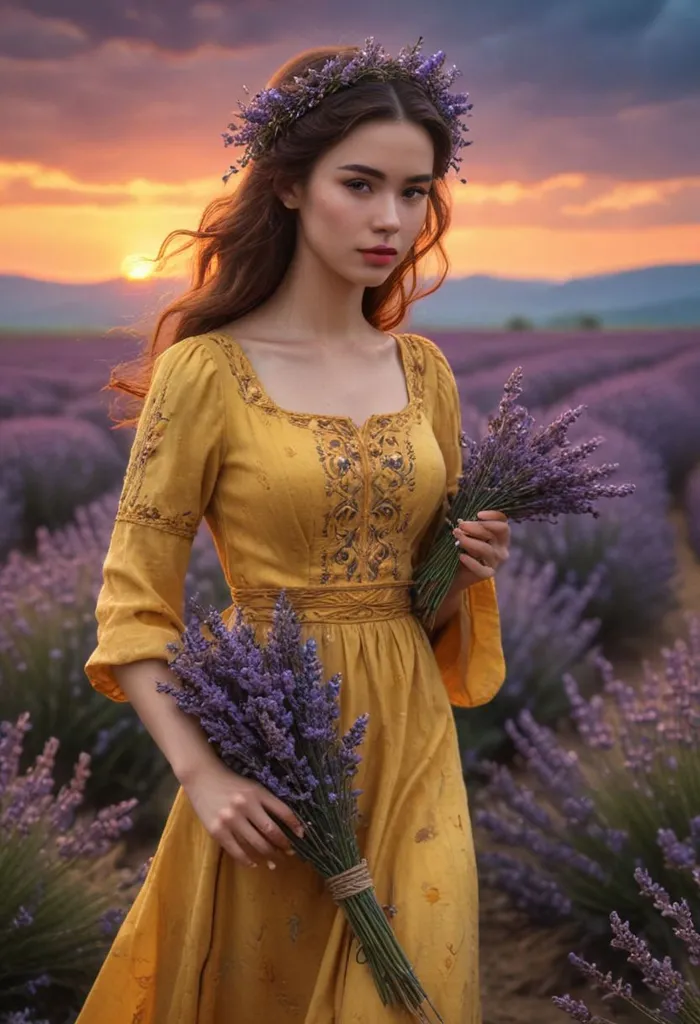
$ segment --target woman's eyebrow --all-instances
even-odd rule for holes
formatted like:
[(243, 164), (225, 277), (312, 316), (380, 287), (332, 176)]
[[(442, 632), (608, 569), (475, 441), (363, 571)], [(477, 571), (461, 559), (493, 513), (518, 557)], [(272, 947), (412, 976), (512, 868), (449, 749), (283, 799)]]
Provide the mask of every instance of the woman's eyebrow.
[[(387, 177), (385, 173), (377, 169), (361, 164), (348, 164), (337, 168), (340, 170), (348, 170), (374, 177), (382, 181), (386, 181)], [(408, 176), (405, 180), (412, 183), (424, 182), (428, 182), (432, 181), (432, 174), (424, 174), (420, 175)]]

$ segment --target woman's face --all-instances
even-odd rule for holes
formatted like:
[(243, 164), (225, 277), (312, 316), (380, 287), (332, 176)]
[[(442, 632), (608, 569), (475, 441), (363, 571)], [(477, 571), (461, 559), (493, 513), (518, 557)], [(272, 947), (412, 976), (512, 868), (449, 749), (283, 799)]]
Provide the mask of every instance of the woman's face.
[[(285, 198), (287, 206), (298, 209), (300, 241), (323, 264), (349, 282), (364, 287), (376, 287), (390, 275), (406, 254), (420, 232), (426, 218), (434, 157), (433, 143), (428, 131), (412, 123), (381, 121), (361, 125), (319, 159), (305, 187), (293, 189)], [(396, 254), (384, 262), (373, 262), (361, 252), (379, 245), (395, 248)]]

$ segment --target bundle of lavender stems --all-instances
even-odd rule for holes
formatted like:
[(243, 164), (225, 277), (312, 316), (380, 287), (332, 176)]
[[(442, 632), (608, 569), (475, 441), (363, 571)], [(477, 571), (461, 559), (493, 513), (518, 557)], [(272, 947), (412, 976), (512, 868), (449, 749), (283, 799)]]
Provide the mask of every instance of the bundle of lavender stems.
[(279, 593), (266, 643), (257, 641), (254, 627), (245, 621), (240, 607), (229, 626), (213, 607), (205, 612), (195, 597), (188, 602), (187, 626), (178, 643), (167, 644), (175, 656), (169, 664), (180, 686), (158, 683), (157, 690), (172, 695), (181, 711), (194, 716), (223, 762), (235, 773), (258, 782), (291, 808), (305, 829), (301, 839), (283, 821), (274, 818), (297, 854), (325, 879), (330, 895), (343, 909), (384, 1005), (404, 1006), (416, 1020), (442, 1022), (400, 945), (375, 894), (367, 863), (362, 857), (356, 835), (359, 790), (351, 788), (361, 760), (358, 750), (366, 734), (369, 716), (361, 715), (343, 736), (338, 729), (341, 674), (326, 681), (314, 639), (303, 642), (299, 622), (284, 590)]
[(585, 410), (585, 404), (563, 412), (550, 425), (534, 428), (534, 419), (525, 407), (516, 403), (522, 392), (523, 370), (518, 366), (507, 380), (497, 414), (489, 418), (487, 435), (479, 440), (461, 437), (463, 451), (462, 470), (454, 496), (450, 500), (447, 515), (414, 577), (413, 596), (414, 612), (429, 631), (434, 627), (437, 611), (451, 589), (460, 564), (460, 553), (452, 532), (460, 521), (476, 521), (479, 512), (489, 510), (501, 511), (512, 521), (535, 520), (553, 522), (552, 516), (590, 513), (596, 519), (600, 514), (593, 505), (600, 498), (622, 497), (635, 492), (633, 483), (615, 485), (600, 483), (619, 468), (619, 463), (606, 463), (599, 466), (585, 465), (585, 460), (605, 439), (597, 437), (576, 446), (570, 444), (566, 432)]

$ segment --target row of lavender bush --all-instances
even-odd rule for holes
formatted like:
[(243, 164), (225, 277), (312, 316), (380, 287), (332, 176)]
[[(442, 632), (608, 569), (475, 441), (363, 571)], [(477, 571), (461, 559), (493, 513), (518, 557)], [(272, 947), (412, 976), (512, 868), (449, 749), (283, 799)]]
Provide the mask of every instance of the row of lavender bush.
[[(0, 416), (29, 414), (29, 410), (13, 400), (19, 375), (33, 379), (46, 395), (45, 402), (58, 398), (63, 401), (97, 391), (108, 378), (110, 369), (115, 363), (133, 358), (142, 347), (143, 339), (132, 333), (117, 330), (104, 334), (65, 336), (51, 334), (0, 338), (2, 361), (6, 374), (0, 384)], [(594, 332), (582, 330), (533, 330), (512, 332), (495, 329), (441, 330), (418, 329), (418, 333), (428, 334), (442, 348), (457, 373), (478, 371), (512, 360), (517, 362), (539, 352), (549, 352), (555, 359), (557, 354), (572, 351), (598, 351), (612, 348), (634, 352), (657, 353), (658, 359), (664, 359), (698, 343), (697, 330), (599, 330)], [(34, 413), (45, 414), (50, 410), (35, 408)], [(6, 403), (16, 411), (8, 414)], [(53, 406), (48, 414), (55, 414), (57, 407)]]
[(526, 330), (515, 333), (496, 330), (426, 332), (442, 349), (458, 375), (475, 374), (501, 364), (508, 376), (508, 363), (522, 365), (527, 370), (527, 360), (547, 352), (555, 360), (560, 353), (599, 351), (613, 348), (618, 351), (628, 351), (632, 360), (635, 352), (643, 352), (651, 362), (666, 359), (698, 344), (697, 331), (662, 330), (638, 331), (601, 330), (593, 332), (583, 330), (551, 331)]
[(608, 425), (616, 427), (640, 441), (647, 450), (657, 452), (662, 461), (670, 487), (677, 488), (695, 465), (700, 449), (700, 346), (696, 346), (657, 367), (638, 370), (608, 379), (598, 384), (577, 389), (566, 396), (566, 406), (586, 405), (590, 415)]
[(86, 420), (64, 416), (15, 417), (0, 421), (0, 440), (1, 464), (0, 489), (6, 496), (8, 507), (0, 528), (0, 559), (16, 548), (29, 548), (39, 527), (59, 527), (70, 522), (77, 508), (100, 496), (121, 482), (127, 460), (107, 431)]
[[(563, 670), (576, 671), (581, 679), (591, 675), (585, 657), (594, 642), (617, 643), (644, 633), (673, 602), (675, 562), (664, 477), (658, 458), (619, 432), (606, 427), (607, 445), (602, 450), (607, 461), (619, 461), (639, 491), (623, 503), (607, 503), (599, 518), (571, 517), (557, 528), (537, 523), (514, 526), (514, 544), (523, 557), (512, 559), (499, 580), (508, 675), (502, 691), (492, 703), (458, 719), (466, 762), (484, 754), (501, 755), (510, 748), (503, 724), (522, 702), (546, 722), (555, 722), (565, 709), (560, 681)], [(153, 792), (166, 771), (164, 763), (128, 705), (114, 705), (91, 691), (82, 668), (95, 640), (94, 606), (101, 581), (101, 565), (109, 540), (118, 495), (116, 491), (78, 512), (74, 523), (58, 531), (39, 530), (36, 557), (14, 552), (0, 574), (0, 601), (4, 610), (0, 630), (0, 713), (8, 718), (28, 709), (37, 724), (37, 738), (56, 734), (62, 741), (63, 757), (59, 769), (66, 773), (79, 753), (86, 749), (95, 761), (89, 796), (94, 803)], [(222, 609), (230, 600), (208, 531), (202, 530), (195, 543), (188, 587)], [(598, 433), (597, 426), (588, 418), (576, 425), (582, 436)], [(532, 602), (533, 588), (540, 596)]]
[[(42, 885), (68, 850), (62, 837), (71, 822), (82, 829), (101, 827), (76, 823), (75, 815), (52, 810), (84, 799), (98, 808), (108, 801), (121, 800), (116, 810), (99, 811), (95, 821), (109, 827), (112, 842), (134, 812), (132, 794), (140, 795), (149, 814), (148, 799), (168, 773), (166, 763), (128, 705), (111, 703), (92, 691), (83, 675), (83, 663), (94, 643), (94, 605), (101, 580), (101, 565), (113, 523), (117, 492), (78, 511), (75, 524), (55, 532), (41, 528), (35, 557), (15, 552), (0, 573), (1, 629), (0, 636), (0, 711), (7, 748), (14, 750), (14, 768), (3, 773), (9, 784), (0, 795), (1, 813), (18, 817), (12, 794), (21, 791), (31, 796), (33, 831), (7, 831), (0, 843), (0, 869), (4, 861), (31, 866), (31, 875)], [(78, 877), (85, 885), (87, 860), (107, 850), (106, 843), (77, 853), (46, 907), (40, 897), (22, 902), (0, 889), (0, 953), (3, 934), (16, 945), (5, 979), (0, 971), (0, 1011), (7, 1010), (9, 1022), (29, 1024), (37, 1020), (25, 1006), (27, 999), (40, 1014), (57, 1004), (73, 1007), (91, 981), (136, 883), (127, 872), (125, 893), (119, 894), (114, 867), (100, 859), (94, 872), (98, 883), (87, 901), (76, 888)], [(553, 672), (553, 654), (559, 671), (574, 668), (590, 646), (598, 624), (579, 622), (581, 608), (590, 594), (579, 595), (570, 587), (553, 588), (554, 568), (536, 572), (515, 560), (509, 565), (511, 601), (530, 610), (530, 619), (520, 613), (505, 640), (516, 692), (525, 684), (532, 695), (532, 706), (546, 716), (561, 707), (561, 682)], [(229, 598), (209, 535), (201, 531), (195, 542), (186, 589), (221, 608)], [(534, 621), (533, 585), (541, 596), (549, 615), (537, 620), (561, 639), (547, 647)], [(75, 937), (68, 942), (49, 911), (56, 906)], [(37, 757), (39, 766), (17, 782), (19, 767)], [(44, 835), (42, 850), (32, 861), (32, 837)], [(53, 803), (48, 793), (53, 782), (64, 787)], [(23, 736), (30, 709), (34, 728)], [(90, 956), (79, 956), (89, 940)], [(44, 747), (46, 736), (60, 737), (60, 744), (53, 739)], [(559, 700), (552, 701), (551, 689), (559, 690)], [(19, 928), (24, 942), (16, 943)], [(57, 935), (65, 944), (57, 949)]]
[[(37, 727), (37, 739), (54, 734), (62, 740), (62, 758), (58, 767), (63, 779), (81, 750), (89, 751), (94, 761), (88, 796), (94, 804), (135, 794), (143, 801), (167, 773), (165, 763), (128, 705), (111, 703), (90, 689), (82, 666), (95, 643), (94, 607), (101, 583), (101, 566), (109, 541), (118, 496), (117, 491), (77, 512), (75, 523), (55, 532), (39, 530), (36, 556), (14, 552), (0, 573), (0, 714), (8, 718), (28, 709)], [(566, 708), (560, 679), (564, 671), (575, 671), (582, 680), (591, 676), (586, 656), (603, 635), (623, 638), (650, 624), (650, 608), (663, 609), (672, 601), (672, 538), (663, 516), (665, 491), (654, 494), (651, 475), (647, 502), (639, 506), (642, 524), (624, 545), (613, 505), (597, 520), (589, 519), (587, 548), (576, 558), (575, 544), (556, 559), (533, 558), (519, 546), (499, 578), (499, 598), (503, 613), (503, 638), (508, 670), (505, 684), (493, 703), (457, 718), (466, 759), (507, 753), (509, 745), (503, 724), (523, 703), (546, 722), (555, 722)], [(203, 529), (194, 542), (185, 596), (195, 593), (221, 610), (231, 601), (208, 530)], [(665, 555), (640, 568), (637, 547), (647, 515), (652, 520), (647, 532), (655, 551)], [(634, 481), (642, 481), (647, 465), (642, 458)], [(557, 532), (546, 524), (535, 524), (555, 536)], [(568, 561), (576, 564), (576, 576), (568, 572)], [(606, 623), (607, 618), (618, 627), (617, 635)], [(612, 557), (614, 574), (606, 567)]]
[[(664, 465), (660, 455), (620, 429), (596, 418), (587, 411), (568, 431), (573, 444), (594, 437), (604, 437), (604, 442), (596, 452), (596, 462), (619, 463), (618, 479), (635, 483), (636, 491), (622, 501), (602, 501), (599, 505), (600, 516), (563, 516), (556, 526), (539, 522), (512, 524), (513, 543), (539, 565), (555, 563), (558, 582), (571, 581), (582, 587), (599, 566), (603, 574), (600, 584), (584, 610), (586, 615), (599, 619), (601, 624), (600, 641), (611, 651), (646, 634), (676, 604), (676, 583), (678, 568), (673, 528), (669, 517), (671, 502)], [(555, 413), (548, 411), (541, 418), (548, 423)]]
[[(479, 854), (482, 881), (508, 894), (514, 906), (539, 925), (566, 922), (575, 925), (582, 951), (597, 956), (604, 969), (621, 969), (607, 941), (612, 924), (614, 948), (627, 952), (631, 966), (642, 969), (645, 983), (658, 997), (651, 1020), (691, 1022), (697, 1020), (700, 940), (693, 922), (700, 923), (700, 757), (700, 618), (689, 616), (687, 634), (662, 651), (661, 668), (645, 663), (642, 683), (633, 685), (617, 678), (610, 663), (600, 656), (596, 659), (603, 682), (603, 693), (586, 700), (572, 677), (564, 679), (578, 741), (574, 749), (525, 710), (506, 726), (520, 758), (518, 778), (509, 767), (485, 761), (479, 768), (488, 781), (478, 796), (475, 817), (477, 836), (487, 835), (490, 843)], [(627, 964), (620, 983), (572, 953), (572, 961), (610, 992), (631, 996)], [(559, 1004), (579, 1021), (594, 1019), (582, 1003), (565, 997)], [(677, 968), (658, 956), (674, 958)]]
[[(36, 728), (27, 741), (27, 756), (35, 756), (46, 735), (58, 736), (62, 744), (56, 772), (60, 782), (65, 781), (77, 756), (85, 750), (93, 757), (93, 772), (88, 788), (88, 799), (95, 805), (136, 795), (148, 811), (147, 797), (168, 774), (164, 760), (128, 704), (113, 703), (92, 690), (84, 675), (84, 663), (95, 643), (94, 609), (101, 582), (101, 567), (109, 541), (118, 495), (114, 493), (78, 511), (74, 524), (55, 532), (39, 529), (36, 555), (13, 553), (0, 574), (0, 716), (8, 719), (29, 710)], [(499, 594), (504, 617), (504, 645), (509, 668), (507, 681), (497, 701), (484, 710), (477, 730), (463, 731), (464, 748), (480, 753), (499, 751), (506, 739), (502, 724), (526, 693), (529, 706), (551, 722), (563, 709), (561, 674), (581, 665), (596, 636), (599, 623), (583, 617), (603, 574), (595, 564), (580, 589), (557, 581), (556, 566), (535, 567), (524, 558), (514, 558), (506, 565)], [(210, 535), (203, 528), (195, 540), (185, 589), (187, 598), (197, 592), (202, 600), (222, 610), (231, 600)]]
[(120, 332), (112, 335), (76, 337), (46, 336), (1, 339), (3, 370), (0, 386), (0, 497), (5, 511), (0, 522), (0, 562), (15, 548), (31, 549), (37, 529), (42, 526), (54, 529), (70, 522), (77, 508), (84, 505), (120, 484), (133, 438), (133, 430), (114, 430), (108, 410), (119, 405), (114, 394), (101, 391), (109, 376), (111, 366), (136, 354), (136, 339)]
[(620, 478), (634, 483), (638, 490), (622, 502), (601, 502), (599, 516), (564, 516), (556, 526), (538, 521), (512, 525), (513, 549), (511, 560), (499, 571), (498, 586), (507, 669), (506, 683), (492, 702), (456, 715), (466, 765), (481, 756), (505, 756), (513, 749), (503, 726), (520, 709), (526, 708), (547, 724), (567, 715), (568, 707), (561, 683), (563, 672), (574, 672), (582, 685), (592, 685), (594, 678), (590, 658), (596, 645), (609, 653), (633, 653), (668, 611), (676, 607), (677, 558), (669, 512), (670, 501), (660, 457), (617, 429), (599, 423), (585, 415), (570, 429), (572, 444), (600, 434), (607, 440), (598, 450), (600, 461), (620, 463)]
[[(605, 693), (586, 700), (570, 674), (563, 678), (572, 717), (584, 752), (575, 751), (525, 710), (507, 728), (524, 766), (520, 780), (505, 766), (483, 761), (479, 768), (488, 780), (474, 807), (481, 878), (509, 895), (514, 905), (540, 926), (567, 921), (576, 926), (580, 949), (571, 959), (591, 979), (611, 992), (634, 998), (627, 976), (615, 983), (605, 969), (619, 967), (606, 943), (608, 920), (614, 933), (612, 948), (624, 950), (662, 1006), (651, 1019), (691, 1023), (698, 1005), (695, 978), (700, 940), (693, 924), (700, 910), (700, 841), (698, 732), (700, 728), (700, 619), (689, 618), (688, 634), (664, 652), (661, 670), (645, 664), (643, 684), (634, 686), (616, 678), (609, 661), (596, 657)], [(28, 715), (0, 724), (0, 878), (0, 906), (0, 1012), (18, 1014), (6, 1020), (33, 1020), (26, 1003), (40, 1012), (71, 1004), (85, 992), (144, 873), (124, 872), (120, 878), (103, 860), (130, 823), (133, 800), (104, 810), (96, 816), (78, 817), (90, 760), (80, 756), (70, 781), (55, 795), (53, 772), (57, 743), (50, 739), (30, 770), (21, 775), (19, 768)], [(579, 1021), (596, 1020), (582, 1002), (563, 996), (557, 1003)], [(604, 970), (580, 957), (580, 951), (598, 956)], [(487, 850), (479, 841), (482, 831), (490, 836)]]
[(54, 1024), (72, 1021), (109, 948), (117, 928), (143, 880), (148, 864), (137, 870), (117, 870), (113, 862), (120, 838), (131, 826), (131, 815), (137, 802), (133, 799), (102, 808), (97, 814), (85, 814), (82, 807), (85, 787), (90, 775), (90, 757), (81, 753), (67, 782), (59, 788), (53, 775), (59, 744), (56, 738), (47, 738), (40, 753), (24, 773), (20, 766), (27, 737), (32, 735), (30, 717), (25, 712), (14, 721), (0, 721), (0, 1013), (6, 1022), (33, 1022), (43, 1017)]
[(522, 366), (524, 373), (523, 402), (531, 408), (550, 406), (577, 389), (638, 370), (653, 368), (663, 372), (665, 365), (687, 352), (697, 351), (697, 345), (688, 348), (687, 337), (682, 348), (668, 344), (661, 346), (641, 336), (632, 345), (628, 339), (612, 338), (605, 344), (599, 343), (587, 346), (563, 344), (555, 350), (550, 347), (531, 351), (525, 346), (493, 365), (475, 372), (461, 368), (459, 357), (455, 357), (455, 372), (458, 377), (465, 400), (483, 412), (488, 412), (496, 407), (500, 399), (504, 383), (515, 365)]
[[(35, 727), (26, 740), (28, 758), (36, 756), (47, 736), (57, 736), (61, 742), (56, 771), (60, 784), (66, 780), (79, 754), (84, 751), (92, 757), (92, 772), (87, 791), (89, 801), (95, 805), (136, 795), (144, 803), (167, 773), (165, 761), (129, 705), (112, 702), (92, 690), (84, 674), (84, 664), (96, 641), (95, 605), (102, 580), (102, 566), (114, 521), (119, 492), (113, 492), (77, 512), (74, 523), (58, 531), (39, 530), (36, 555), (13, 552), (0, 571), (0, 718), (11, 719), (28, 710)], [(194, 542), (186, 586), (186, 599), (198, 592), (202, 599), (221, 609), (231, 601), (209, 532), (202, 528)]]
[[(549, 407), (576, 389), (567, 401), (585, 402), (596, 417), (625, 430), (662, 456), (669, 481), (675, 485), (689, 468), (700, 438), (700, 408), (694, 399), (700, 375), (700, 351), (691, 332), (674, 335), (612, 335), (598, 338), (585, 349), (579, 336), (540, 335), (518, 340), (518, 348), (508, 336), (462, 337), (461, 348), (446, 349), (455, 367), (465, 403), (484, 414), (496, 406), (506, 379), (516, 360), (525, 367), (524, 401), (532, 408)], [(108, 409), (117, 399), (99, 390), (120, 348), (116, 344), (111, 358), (90, 356), (87, 342), (70, 346), (56, 340), (53, 359), (60, 355), (60, 372), (50, 374), (25, 363), (10, 366), (0, 387), (0, 490), (5, 513), (0, 524), (0, 561), (15, 547), (30, 548), (38, 526), (58, 527), (68, 522), (76, 508), (91, 501), (121, 480), (134, 432), (110, 429)], [(491, 369), (475, 374), (462, 368), (464, 361), (479, 359), (497, 358)], [(82, 361), (63, 366), (63, 352), (82, 352)]]
[[(554, 560), (540, 562), (528, 558), (524, 545), (507, 566), (500, 589), (504, 615), (504, 643), (510, 670), (500, 706), (496, 702), (482, 711), (495, 716), (495, 727), (476, 730), (478, 738), (462, 735), (473, 764), (479, 754), (501, 752), (505, 721), (522, 705), (522, 693), (528, 693), (530, 721), (546, 722), (558, 718), (566, 706), (561, 675), (576, 669), (578, 684), (572, 675), (567, 676), (570, 694), (578, 692), (582, 677), (588, 680), (599, 624), (604, 631), (604, 616), (599, 623), (591, 617), (591, 610), (604, 591), (605, 578), (618, 575), (605, 572), (611, 546), (599, 537), (589, 544), (588, 558), (582, 560), (574, 578), (560, 572)], [(74, 526), (53, 534), (41, 530), (37, 559), (15, 553), (3, 572), (0, 590), (5, 610), (11, 612), (20, 626), (14, 635), (9, 629), (2, 638), (1, 649), (12, 653), (4, 665), (23, 664), (19, 640), (22, 636), (34, 668), (34, 679), (40, 679), (42, 658), (45, 669), (55, 668), (55, 679), (60, 688), (63, 677), (71, 678), (71, 672), (62, 672), (61, 627), (52, 637), (48, 629), (43, 652), (35, 663), (31, 651), (51, 608), (60, 605), (82, 609), (87, 631), (81, 636), (78, 614), (63, 621), (67, 636), (75, 635), (78, 642), (65, 644), (79, 668), (94, 639), (90, 625), (99, 578), (99, 569), (113, 519), (116, 495), (112, 495), (109, 500), (79, 511)], [(617, 445), (628, 446), (625, 459), (611, 453), (608, 447), (600, 450), (606, 459), (623, 461), (626, 479), (632, 479), (633, 464), (647, 492), (644, 508), (658, 515), (656, 530), (668, 511), (663, 468), (658, 456), (648, 455), (639, 444), (620, 434)], [(92, 744), (74, 743), (78, 755), (83, 748), (95, 751), (95, 766), (99, 768), (100, 755), (111, 748), (116, 760), (126, 755), (131, 766), (132, 740), (153, 747), (134, 719), (123, 718), (89, 732), (90, 723), (83, 734)], [(187, 585), (200, 591), (209, 586), (211, 599), (220, 606), (228, 602), (212, 546), (205, 533), (196, 541), (193, 566)], [(38, 699), (37, 711), (48, 716), (41, 734), (37, 728), (34, 750), (41, 749), (41, 739), (55, 733), (45, 731), (54, 719), (57, 704), (47, 710)], [(671, 592), (668, 563), (660, 559), (651, 563), (662, 569), (655, 580), (662, 594)], [(92, 699), (122, 714), (129, 713), (128, 707), (111, 704), (85, 687), (79, 701)], [(48, 971), (30, 977), (22, 991), (40, 991)], [(92, 796), (98, 803), (109, 797), (109, 787), (96, 785)], [(56, 774), (65, 773), (77, 757), (66, 752)], [(53, 595), (41, 606), (41, 593), (47, 589), (47, 581), (52, 581)], [(584, 434), (598, 433), (587, 419), (580, 427)], [(519, 745), (513, 726), (506, 731), (512, 743)], [(40, 697), (52, 691), (37, 686), (35, 692)], [(121, 782), (126, 788), (134, 784), (124, 775)], [(648, 583), (650, 564), (646, 562), (644, 582)], [(597, 529), (602, 521), (585, 519)], [(73, 581), (73, 589), (61, 585), (68, 579)], [(10, 717), (0, 704), (0, 718)], [(635, 586), (628, 588), (632, 597), (638, 597)], [(618, 540), (626, 535), (622, 528), (615, 534)], [(21, 984), (13, 998), (22, 999)], [(39, 614), (32, 621), (31, 614), (35, 606)], [(614, 842), (614, 827), (606, 837)], [(564, 570), (567, 563), (563, 556), (559, 569)], [(28, 581), (27, 590), (22, 592), (22, 581)], [(150, 791), (148, 774), (144, 791)], [(78, 600), (71, 600), (71, 593), (78, 593)], [(202, 565), (196, 569), (198, 552)], [(600, 431), (610, 438), (609, 428)], [(11, 616), (5, 614), (2, 619), (9, 623)], [(63, 730), (71, 734), (64, 719)], [(546, 524), (536, 524), (553, 533)], [(621, 627), (630, 620), (621, 617)], [(529, 607), (531, 618), (522, 612)], [(21, 598), (13, 604), (12, 594)], [(134, 773), (142, 780), (144, 771)], [(16, 928), (15, 919), (6, 918)], [(619, 606), (608, 597), (609, 605)], [(70, 715), (71, 729), (76, 720)], [(163, 770), (162, 760), (156, 770)]]
[(563, 673), (570, 672), (586, 687), (593, 681), (592, 658), (598, 650), (600, 620), (586, 617), (586, 609), (600, 584), (602, 573), (600, 565), (581, 587), (557, 580), (556, 567), (553, 563), (538, 565), (516, 549), (499, 574), (498, 593), (501, 613), (503, 646), (507, 669), (504, 685), (494, 699), (482, 707), (454, 710), (465, 772), (471, 779), (473, 767), (484, 757), (509, 758), (513, 749), (504, 725), (522, 706), (528, 708), (544, 722), (555, 724), (566, 714), (568, 707), (562, 683)]

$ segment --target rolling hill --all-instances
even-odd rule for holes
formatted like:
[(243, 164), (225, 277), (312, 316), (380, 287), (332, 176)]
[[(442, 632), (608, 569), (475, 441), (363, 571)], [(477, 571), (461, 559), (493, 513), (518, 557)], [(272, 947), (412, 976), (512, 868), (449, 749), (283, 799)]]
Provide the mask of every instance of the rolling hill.
[[(537, 279), (511, 279), (482, 275), (448, 279), (437, 293), (424, 299), (411, 310), (410, 326), (416, 329), (502, 326), (514, 314), (528, 318), (536, 327), (561, 326), (582, 313), (597, 315), (607, 327), (676, 327), (700, 325), (700, 263), (657, 266), (555, 282)], [(160, 308), (184, 289), (185, 281), (176, 278), (134, 282), (122, 278), (87, 284), (68, 284), (0, 274), (0, 328), (17, 330), (134, 327), (150, 326)]]

